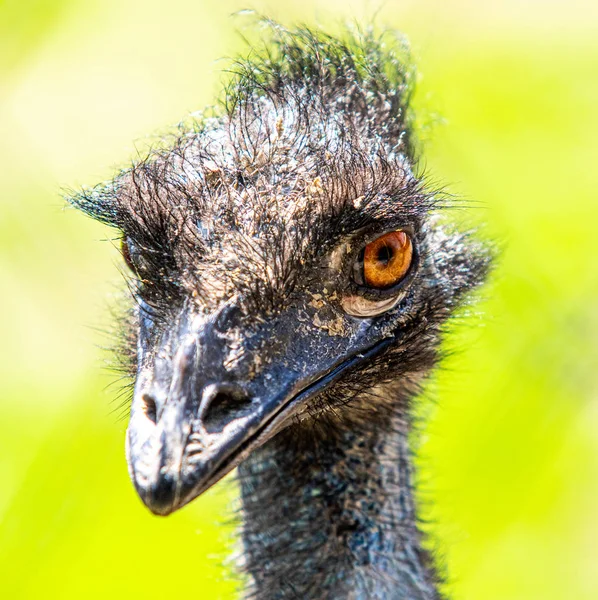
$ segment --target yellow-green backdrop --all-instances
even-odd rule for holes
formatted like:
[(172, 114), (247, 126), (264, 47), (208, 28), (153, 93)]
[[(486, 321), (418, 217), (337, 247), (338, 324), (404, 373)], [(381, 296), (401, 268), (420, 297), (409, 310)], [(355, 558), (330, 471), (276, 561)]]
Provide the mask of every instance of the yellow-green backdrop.
[(95, 328), (107, 323), (106, 300), (121, 284), (111, 232), (64, 208), (59, 189), (102, 181), (146, 144), (145, 135), (159, 132), (215, 99), (224, 58), (243, 48), (232, 13), (249, 5), (284, 22), (337, 23), (347, 18), (368, 19), (403, 30), (410, 38), (422, 72), (416, 103), (434, 126), (426, 131), (427, 167), (433, 178), (476, 204), (474, 219), (488, 223), (485, 233), (499, 240), (503, 249), (499, 266), (479, 308), (486, 315), (460, 322), (451, 346), (457, 350), (434, 381), (426, 431), (422, 438), (420, 495), (449, 572), (449, 591), (462, 600), (595, 600), (598, 596), (598, 101), (598, 3), (590, 0), (546, 0), (483, 2), (478, 0), (354, 1), (121, 0), (0, 0), (0, 597), (5, 598), (232, 598), (236, 584), (225, 561), (232, 538), (229, 507), (236, 494), (233, 483), (221, 485), (167, 520), (151, 516), (138, 500), (127, 477), (123, 448), (125, 421), (120, 417), (110, 374), (102, 372), (101, 335)]

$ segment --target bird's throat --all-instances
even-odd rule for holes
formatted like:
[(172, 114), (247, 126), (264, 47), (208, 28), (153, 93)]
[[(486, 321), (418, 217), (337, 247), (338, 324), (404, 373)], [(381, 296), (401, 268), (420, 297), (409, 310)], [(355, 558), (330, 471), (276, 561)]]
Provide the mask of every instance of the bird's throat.
[(347, 425), (336, 422), (325, 426), (307, 422), (289, 427), (252, 455), (239, 469), (244, 518), (243, 533), (247, 569), (251, 578), (252, 596), (260, 600), (307, 599), (375, 599), (430, 600), (439, 598), (434, 582), (435, 576), (428, 555), (421, 547), (422, 536), (417, 527), (413, 497), (412, 470), (407, 424), (398, 414), (388, 413)]

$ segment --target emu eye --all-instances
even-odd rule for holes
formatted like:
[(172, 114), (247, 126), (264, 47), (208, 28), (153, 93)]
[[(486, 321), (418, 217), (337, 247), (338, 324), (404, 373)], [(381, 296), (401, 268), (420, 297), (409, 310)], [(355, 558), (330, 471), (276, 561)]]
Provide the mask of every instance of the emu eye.
[(137, 269), (132, 260), (130, 248), (126, 238), (121, 239), (121, 253), (125, 262), (127, 266), (133, 273), (137, 275)]
[(410, 236), (405, 232), (400, 230), (387, 233), (367, 244), (360, 254), (353, 267), (353, 278), (358, 285), (380, 290), (391, 288), (399, 283), (408, 272), (413, 256), (413, 248)]

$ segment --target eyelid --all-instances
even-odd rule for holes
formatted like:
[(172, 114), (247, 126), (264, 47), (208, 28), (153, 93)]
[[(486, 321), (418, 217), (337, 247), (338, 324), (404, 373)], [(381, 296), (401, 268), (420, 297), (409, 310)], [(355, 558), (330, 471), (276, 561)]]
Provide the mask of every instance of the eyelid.
[(390, 310), (404, 297), (404, 293), (399, 293), (398, 295), (386, 298), (378, 301), (370, 300), (361, 295), (357, 295), (345, 296), (341, 301), (342, 308), (346, 313), (356, 317), (364, 318), (377, 316)]
[(402, 231), (409, 235), (414, 240), (417, 238), (419, 227), (412, 223), (406, 222), (397, 222), (395, 223), (386, 223), (386, 226), (380, 227), (381, 223), (378, 223), (376, 227), (367, 227), (355, 232), (355, 234), (352, 238), (354, 246), (359, 241), (360, 247), (364, 247), (379, 238), (389, 233), (397, 231)]

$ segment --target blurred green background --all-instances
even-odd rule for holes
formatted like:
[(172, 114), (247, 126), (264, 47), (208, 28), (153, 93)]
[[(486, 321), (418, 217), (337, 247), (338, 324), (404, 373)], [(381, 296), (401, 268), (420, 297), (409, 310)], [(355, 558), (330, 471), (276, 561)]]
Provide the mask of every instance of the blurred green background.
[(222, 484), (169, 519), (153, 518), (138, 500), (127, 477), (123, 446), (126, 421), (120, 418), (111, 375), (102, 371), (102, 335), (95, 328), (108, 322), (106, 301), (121, 285), (117, 252), (107, 240), (113, 233), (63, 207), (59, 188), (100, 182), (147, 144), (145, 139), (215, 99), (224, 63), (217, 60), (243, 49), (237, 31), (244, 23), (229, 15), (248, 5), (286, 22), (331, 23), (375, 15), (379, 23), (401, 29), (410, 37), (422, 74), (416, 103), (435, 125), (427, 137), (427, 166), (434, 179), (477, 204), (473, 215), (504, 248), (500, 264), (479, 308), (486, 316), (459, 323), (450, 345), (458, 350), (435, 378), (427, 405), (428, 424), (421, 441), (420, 495), (449, 572), (449, 591), (461, 600), (596, 600), (598, 594), (598, 277), (596, 229), (598, 217), (598, 2), (587, 0), (482, 3), (474, 0), (367, 3), (347, 0), (274, 2), (219, 0), (0, 0), (0, 596), (4, 598), (232, 598), (237, 586), (227, 558), (234, 541), (230, 509), (235, 497), (234, 483)]

